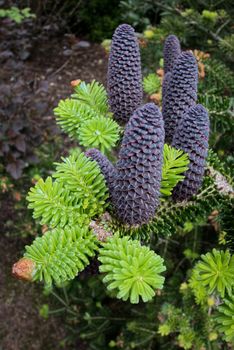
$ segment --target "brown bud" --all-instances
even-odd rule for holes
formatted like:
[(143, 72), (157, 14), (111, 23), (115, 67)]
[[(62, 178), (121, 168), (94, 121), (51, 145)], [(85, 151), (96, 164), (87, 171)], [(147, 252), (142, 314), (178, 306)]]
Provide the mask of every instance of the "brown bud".
[(48, 226), (44, 224), (43, 226), (42, 224), (42, 234), (45, 234), (48, 230)]
[(198, 62), (198, 70), (199, 76), (202, 80), (205, 76), (205, 66), (202, 62)]
[(147, 47), (147, 41), (145, 39), (141, 38), (137, 41), (139, 42), (139, 46), (143, 48)]
[(162, 98), (161, 93), (157, 93), (150, 95), (150, 97), (149, 97), (151, 101), (155, 102), (157, 105), (160, 104)]
[(209, 216), (208, 215), (208, 219), (211, 224), (214, 228), (216, 232), (220, 231), (220, 225), (217, 219), (218, 215), (219, 215), (219, 211), (217, 210), (213, 210)]
[(21, 193), (17, 191), (15, 191), (13, 192), (13, 196), (16, 202), (17, 200), (18, 202), (21, 201)]
[(76, 79), (78, 80), (74, 80), (70, 82), (70, 83), (72, 87), (76, 87), (76, 86), (80, 85), (81, 81), (80, 79)]
[(19, 279), (27, 281), (32, 281), (33, 275), (36, 265), (31, 259), (25, 258), (21, 258), (20, 260), (13, 265), (12, 272), (13, 276)]
[(201, 61), (206, 59), (210, 57), (210, 54), (199, 50), (193, 50), (195, 51), (191, 51), (194, 55), (196, 57), (197, 61)]
[(164, 70), (161, 68), (159, 68), (159, 70), (158, 68), (156, 72), (158, 76), (163, 78), (164, 74)]
[(157, 296), (161, 296), (162, 295), (162, 291), (159, 289), (158, 288), (155, 292)]

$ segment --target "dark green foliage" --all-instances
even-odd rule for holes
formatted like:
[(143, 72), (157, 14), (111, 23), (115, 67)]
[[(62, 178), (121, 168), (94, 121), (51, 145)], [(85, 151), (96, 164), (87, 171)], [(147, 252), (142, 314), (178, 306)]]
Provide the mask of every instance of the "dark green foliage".
[[(197, 308), (192, 310), (185, 304), (189, 301), (191, 306), (191, 296), (186, 296), (186, 297), (183, 307), (176, 307), (172, 304), (167, 303), (163, 304), (160, 315), (163, 322), (159, 327), (159, 333), (163, 338), (165, 342), (165, 337), (169, 335), (174, 335), (174, 345), (175, 347), (177, 342), (179, 346), (184, 349), (200, 349), (204, 344), (208, 342), (209, 332), (211, 332), (213, 325), (205, 311)], [(198, 333), (200, 329), (202, 329), (202, 333)]]
[[(122, 343), (123, 348), (127, 350), (136, 349), (145, 349), (150, 343), (159, 344), (156, 338), (158, 338), (157, 331), (158, 320), (157, 319), (158, 305), (153, 301), (149, 303), (130, 304), (119, 300), (107, 297), (105, 285), (101, 282), (101, 278), (97, 276), (86, 278), (79, 277), (79, 282), (73, 281), (66, 289), (69, 299), (69, 306), (63, 314), (65, 321), (70, 327), (70, 335), (75, 341), (77, 338), (77, 327), (74, 327), (74, 323), (79, 322), (79, 337), (85, 341), (87, 345), (99, 350), (102, 350), (110, 346), (115, 347)], [(79, 301), (79, 313), (72, 314), (71, 310), (76, 306)], [(65, 299), (61, 289), (55, 292), (60, 298)], [(162, 301), (160, 296), (155, 298), (161, 303)], [(58, 300), (57, 307), (58, 309), (62, 306)]]
[(76, 34), (81, 37), (86, 37), (90, 40), (95, 41), (101, 41), (103, 38), (110, 37), (116, 27), (121, 21), (120, 16), (121, 14), (119, 8), (119, 0), (113, 0), (111, 3), (107, 0), (95, 0), (89, 1), (83, 0), (79, 1), (73, 0), (66, 1), (58, 0), (55, 2), (52, 0), (36, 1), (32, 0), (26, 1), (23, 0), (26, 6), (31, 7), (32, 12), (36, 14), (37, 22), (39, 29), (45, 25), (53, 23), (54, 27), (58, 27), (60, 31), (66, 32), (68, 31)]
[[(90, 1), (82, 1), (80, 7), (76, 13), (73, 13), (73, 19), (75, 19), (77, 24), (75, 28), (77, 32), (87, 36), (94, 41), (100, 41), (106, 37), (110, 38), (114, 30), (121, 21), (120, 18), (120, 11), (118, 7), (120, 1), (116, 0), (111, 1), (105, 0), (94, 0)], [(71, 18), (69, 23), (73, 27), (72, 23)], [(78, 16), (78, 21), (76, 20)]]
[(144, 46), (141, 47), (141, 58), (142, 62), (143, 72), (149, 73), (155, 70), (155, 68), (159, 68), (159, 62), (163, 57), (163, 41), (165, 38), (165, 33), (164, 33), (159, 36), (161, 37), (156, 40), (156, 41), (151, 40), (148, 42), (146, 47)]
[(233, 169), (229, 167), (228, 166), (226, 162), (221, 161), (217, 154), (211, 149), (209, 149), (208, 152), (207, 163), (208, 161), (209, 166), (211, 166), (217, 171), (224, 175), (228, 182), (229, 183), (232, 185), (234, 184), (233, 173)]
[[(157, 63), (162, 56), (162, 41), (169, 35), (173, 33), (179, 38), (183, 48), (190, 49), (197, 49), (212, 53), (212, 56), (221, 61), (225, 62), (231, 66), (233, 59), (233, 29), (231, 25), (233, 14), (233, 7), (231, 2), (217, 1), (201, 1), (197, 2), (193, 1), (185, 1), (177, 0), (172, 2), (160, 0), (155, 1), (143, 0), (134, 1), (130, 0), (125, 0), (126, 8), (128, 8), (132, 18), (139, 18), (142, 22), (151, 20), (149, 24), (154, 28), (154, 37), (148, 41), (147, 46), (142, 49), (143, 62), (145, 69), (152, 69)], [(132, 23), (130, 17), (128, 23)]]
[(149, 10), (151, 10), (153, 6), (148, 1), (136, 0), (126, 0), (128, 1), (121, 0), (120, 3), (121, 14), (121, 18), (125, 23), (129, 23), (138, 29), (143, 30), (144, 30), (146, 26), (150, 24), (150, 22), (149, 18), (147, 18), (146, 14), (147, 14)]
[(159, 210), (157, 215), (152, 222), (146, 229), (150, 229), (152, 233), (153, 232), (157, 234), (170, 235), (180, 231), (183, 228), (186, 221), (193, 222), (197, 222), (206, 220), (207, 216), (211, 213), (211, 211), (217, 208), (221, 208), (224, 212), (227, 205), (228, 207), (228, 197), (224, 194), (222, 195), (217, 189), (215, 183), (208, 177), (203, 179), (203, 185), (200, 191), (194, 199), (187, 202), (178, 203), (168, 202), (162, 203)]
[(219, 60), (211, 58), (205, 61), (206, 76), (204, 80), (200, 81), (199, 86), (199, 91), (202, 93), (206, 93), (211, 95), (226, 96), (232, 96), (234, 87), (234, 74), (232, 70)]
[(234, 126), (232, 120), (234, 113), (234, 99), (231, 97), (223, 97), (218, 95), (200, 94), (199, 97), (199, 103), (205, 106), (208, 111), (211, 124), (211, 128), (212, 132), (211, 137), (211, 142), (214, 143), (216, 142), (218, 138), (222, 137), (226, 135), (227, 132), (231, 134), (234, 130)]
[(233, 115), (234, 103), (232, 90), (234, 90), (234, 76), (232, 71), (219, 61), (213, 59), (205, 60), (205, 70), (206, 74), (204, 79), (199, 84), (199, 93), (198, 98), (200, 103), (201, 103), (208, 109), (211, 122), (211, 129), (210, 146), (212, 146), (214, 150), (219, 151), (220, 157), (224, 152), (227, 159), (227, 155), (232, 153), (232, 137), (234, 130)]
[(157, 1), (158, 8), (161, 9), (162, 13), (161, 27), (168, 33), (173, 33), (182, 39), (182, 43), (189, 47), (199, 47), (204, 50), (209, 44), (212, 51), (216, 50), (218, 56), (228, 59), (228, 54), (226, 57), (220, 53), (219, 53), (217, 49), (222, 41), (226, 36), (231, 34), (230, 22), (232, 17), (232, 7), (230, 3), (218, 2), (218, 1), (210, 3), (209, 1), (205, 2), (192, 3), (189, 1), (184, 2), (176, 1), (177, 6), (169, 2), (166, 4), (162, 1)]
[(221, 234), (220, 232), (219, 242), (228, 248), (233, 254), (234, 248), (234, 239), (233, 218), (234, 198), (234, 196), (232, 196), (229, 200), (229, 201), (225, 206), (225, 210), (220, 210), (217, 217), (217, 222), (220, 228)]
[(227, 36), (226, 36), (220, 40), (219, 45), (221, 51), (224, 52), (224, 56), (225, 55), (227, 60), (233, 63), (234, 59), (233, 60), (234, 52), (234, 34), (232, 33), (231, 35)]

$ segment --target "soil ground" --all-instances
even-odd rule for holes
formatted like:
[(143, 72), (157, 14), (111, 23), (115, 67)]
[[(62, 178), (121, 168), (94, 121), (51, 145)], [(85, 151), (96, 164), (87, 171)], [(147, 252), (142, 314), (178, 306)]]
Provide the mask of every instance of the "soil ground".
[[(0, 195), (0, 267), (0, 350), (55, 350), (64, 349), (62, 342), (66, 335), (66, 331), (61, 318), (50, 316), (48, 320), (43, 319), (38, 312), (43, 303), (48, 303), (48, 299), (44, 297), (40, 286), (26, 283), (15, 280), (11, 275), (11, 268), (13, 263), (22, 256), (25, 244), (30, 243), (33, 238), (29, 236), (25, 238), (19, 228), (22, 221), (26, 220), (26, 213), (25, 208), (17, 206), (11, 191)], [(105, 83), (107, 64), (107, 58), (103, 49), (98, 45), (92, 44), (87, 48), (78, 47), (74, 49), (74, 37), (60, 37), (37, 44), (33, 49), (32, 53), (28, 60), (24, 61), (20, 77), (35, 87), (35, 97), (38, 90), (42, 87), (49, 103), (49, 112), (43, 116), (43, 128), (46, 124), (55, 125), (52, 109), (60, 98), (66, 98), (71, 92), (70, 81), (76, 79), (90, 81), (94, 78), (99, 81)], [(0, 77), (9, 82), (15, 73), (5, 64), (5, 70), (0, 73)], [(25, 193), (31, 185), (30, 179), (26, 176), (24, 181)], [(84, 349), (81, 343), (71, 349)]]

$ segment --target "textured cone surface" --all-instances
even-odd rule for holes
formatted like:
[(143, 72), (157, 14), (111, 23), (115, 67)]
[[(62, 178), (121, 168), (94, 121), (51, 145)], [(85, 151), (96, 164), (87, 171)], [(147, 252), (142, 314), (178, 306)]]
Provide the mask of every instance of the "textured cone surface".
[(109, 192), (111, 192), (111, 187), (113, 184), (113, 176), (115, 171), (115, 167), (114, 166), (105, 155), (102, 154), (99, 150), (95, 149), (89, 149), (85, 154), (86, 156), (97, 162), (104, 177), (106, 181)]
[(130, 119), (127, 125), (121, 147), (118, 161), (116, 165), (116, 171), (114, 181), (114, 186), (111, 200), (117, 216), (120, 221), (131, 226), (141, 225), (150, 221), (154, 216), (156, 207), (159, 203), (159, 195), (161, 176), (164, 138), (164, 125), (161, 113), (158, 107), (154, 103), (149, 103), (137, 109)]
[(164, 93), (164, 97), (162, 107), (162, 112), (164, 120), (165, 126), (165, 138), (167, 143), (171, 144), (177, 126), (181, 119), (183, 114), (196, 103), (197, 97), (198, 71), (197, 63), (195, 58), (192, 53), (188, 52), (183, 52), (179, 57), (175, 63), (172, 71), (171, 76), (166, 86), (167, 91)]
[(165, 74), (172, 71), (175, 62), (181, 53), (181, 49), (179, 40), (178, 39), (175, 35), (169, 35), (166, 39), (164, 45), (163, 53), (164, 61), (164, 72)]
[(169, 72), (167, 73), (166, 73), (163, 79), (162, 88), (162, 99), (163, 101), (166, 97), (166, 95), (170, 81), (171, 77), (171, 73)]
[(134, 111), (141, 105), (143, 93), (142, 92), (142, 82), (141, 67), (139, 47), (137, 39), (133, 28), (129, 25), (123, 24), (116, 29), (112, 39), (111, 51), (110, 52), (108, 70), (108, 93), (110, 109), (113, 113), (116, 120), (121, 123), (127, 122)]
[(190, 162), (189, 168), (185, 173), (185, 179), (176, 186), (173, 192), (173, 198), (177, 201), (187, 200), (191, 198), (192, 195), (196, 194), (202, 183), (202, 179), (204, 174), (205, 164), (208, 150), (209, 128), (209, 118), (206, 109), (201, 105), (196, 105), (186, 112), (181, 122), (178, 127), (175, 135), (174, 136), (172, 146), (185, 152), (189, 155)]

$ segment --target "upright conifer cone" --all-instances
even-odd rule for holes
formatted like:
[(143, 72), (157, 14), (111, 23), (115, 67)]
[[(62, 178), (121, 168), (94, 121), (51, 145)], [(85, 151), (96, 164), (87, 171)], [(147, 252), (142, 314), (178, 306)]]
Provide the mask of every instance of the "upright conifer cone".
[(112, 203), (118, 218), (123, 223), (132, 226), (137, 226), (149, 222), (154, 216), (156, 208), (159, 203), (159, 196), (163, 155), (164, 135), (164, 125), (161, 113), (158, 107), (154, 103), (149, 103), (136, 110), (130, 119), (126, 127), (119, 155), (119, 159), (116, 165), (116, 170), (112, 195)]
[(209, 117), (207, 111), (203, 106), (198, 104), (189, 109), (184, 115), (178, 127), (173, 139), (172, 146), (185, 152), (189, 155), (190, 162), (188, 171), (186, 171), (184, 180), (178, 183), (173, 192), (173, 197), (176, 201), (189, 200), (192, 195), (196, 194), (202, 183), (208, 149), (209, 131)]
[(127, 122), (132, 114), (142, 103), (142, 82), (141, 65), (139, 47), (137, 39), (134, 30), (130, 25), (123, 24), (116, 28), (112, 41), (109, 59), (108, 72), (108, 93), (110, 109), (113, 113), (116, 120), (122, 124)]
[(179, 40), (178, 39), (175, 35), (169, 35), (166, 39), (164, 45), (163, 53), (164, 61), (164, 72), (165, 74), (172, 71), (174, 64), (177, 59), (181, 53), (181, 49)]
[(167, 89), (163, 100), (162, 107), (162, 112), (164, 120), (165, 126), (165, 138), (167, 143), (171, 144), (177, 126), (181, 119), (183, 114), (196, 103), (197, 97), (198, 71), (197, 63), (195, 58), (192, 53), (188, 52), (183, 52), (176, 61), (172, 70), (170, 79), (166, 85)]
[(85, 152), (86, 157), (88, 157), (97, 162), (103, 175), (105, 179), (110, 193), (111, 193), (111, 189), (113, 185), (113, 176), (115, 171), (115, 167), (114, 166), (105, 155), (104, 155), (98, 150), (94, 148), (93, 149), (89, 149), (89, 150)]

